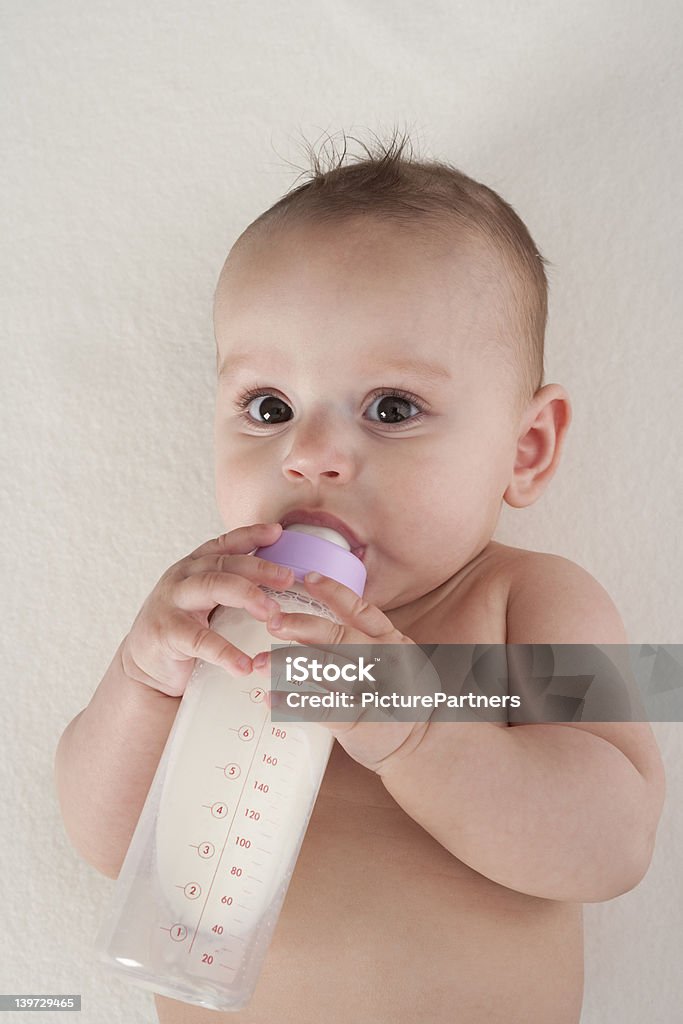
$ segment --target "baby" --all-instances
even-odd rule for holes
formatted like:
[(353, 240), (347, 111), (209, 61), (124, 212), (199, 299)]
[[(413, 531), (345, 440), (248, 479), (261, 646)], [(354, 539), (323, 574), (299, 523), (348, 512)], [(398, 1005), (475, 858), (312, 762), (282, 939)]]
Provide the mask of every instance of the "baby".
[[(306, 587), (342, 621), (345, 636), (326, 637), (330, 623), (314, 616), (288, 615), (282, 628), (270, 627), (274, 642), (414, 642), (420, 644), (626, 644), (625, 628), (609, 595), (589, 573), (564, 557), (507, 546), (493, 540), (503, 501), (516, 509), (532, 505), (556, 472), (571, 416), (568, 394), (559, 384), (542, 385), (547, 285), (540, 255), (522, 221), (497, 194), (447, 165), (406, 161), (400, 148), (317, 176), (259, 217), (234, 244), (217, 284), (214, 313), (218, 375), (215, 438), (217, 504), (227, 531), (170, 567), (151, 591), (89, 704), (66, 728), (56, 753), (56, 784), (67, 834), (87, 863), (116, 879), (196, 657), (247, 676), (260, 668), (210, 629), (210, 615), (217, 605), (240, 606), (265, 623), (271, 612), (258, 585), (284, 589), (293, 581), (251, 553), (277, 539), (284, 524), (320, 515), (347, 537), (368, 570), (363, 600), (328, 577)], [(226, 1014), (155, 995), (160, 1024), (320, 1024), (576, 1024), (583, 993), (582, 903), (609, 900), (637, 886), (650, 864), (666, 785), (659, 753), (647, 722), (538, 724), (433, 722), (372, 769), (340, 729), (253, 1001), (243, 1010)]]

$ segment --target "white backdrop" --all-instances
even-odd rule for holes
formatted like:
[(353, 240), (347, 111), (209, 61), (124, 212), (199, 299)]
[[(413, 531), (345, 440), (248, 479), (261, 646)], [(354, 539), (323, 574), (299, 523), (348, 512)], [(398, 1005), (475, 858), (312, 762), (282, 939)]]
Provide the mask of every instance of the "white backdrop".
[[(682, 643), (680, 512), (683, 498), (679, 457), (682, 295), (680, 284), (682, 142), (680, 129), (682, 8), (676, 0), (439, 1), (417, 6), (404, 0), (347, 0), (242, 4), (203, 0), (62, 0), (4, 0), (0, 30), (2, 335), (2, 667), (3, 913), (6, 940), (0, 964), (1, 993), (83, 993), (82, 1024), (156, 1022), (152, 996), (111, 979), (90, 960), (92, 941), (115, 884), (78, 859), (65, 836), (54, 792), (52, 757), (62, 729), (88, 701), (144, 598), (167, 566), (222, 530), (213, 497), (212, 436), (214, 353), (210, 301), (227, 248), (249, 222), (289, 188), (306, 162), (300, 139), (315, 143), (324, 131), (388, 137), (395, 123), (409, 131), (421, 156), (448, 160), (513, 203), (552, 266), (545, 380), (566, 386), (575, 412), (560, 468), (545, 495), (529, 510), (504, 509), (497, 540), (564, 555), (588, 569), (615, 598), (632, 643)], [(651, 872), (636, 890), (610, 902), (586, 906), (586, 991), (582, 1024), (679, 1021), (683, 987), (679, 966), (683, 894), (676, 858), (683, 839), (681, 725), (655, 726), (668, 774), (668, 798)]]

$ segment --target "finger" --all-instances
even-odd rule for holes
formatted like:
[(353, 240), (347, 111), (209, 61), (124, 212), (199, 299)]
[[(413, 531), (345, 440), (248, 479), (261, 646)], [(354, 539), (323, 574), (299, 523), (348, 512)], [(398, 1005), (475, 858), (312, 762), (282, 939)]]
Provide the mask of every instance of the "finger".
[(395, 636), (397, 643), (402, 636), (383, 612), (374, 605), (370, 604), (348, 587), (329, 577), (323, 576), (317, 581), (310, 580), (311, 573), (304, 577), (304, 583), (308, 592), (351, 626), (356, 628), (368, 637)]
[[(273, 617), (269, 616), (267, 623), (268, 632), (276, 639), (314, 645), (324, 651), (335, 653), (340, 645), (362, 645), (367, 646), (412, 644), (413, 642), (393, 627), (389, 620), (387, 622), (390, 632), (372, 634), (345, 622), (334, 622), (329, 619), (310, 614), (280, 613), (282, 624), (276, 627)], [(385, 619), (379, 608), (375, 610)], [(367, 606), (371, 609), (375, 606)]]
[(205, 612), (219, 605), (236, 608), (243, 608), (260, 620), (265, 622), (270, 614), (279, 609), (277, 602), (265, 594), (258, 584), (237, 574), (221, 572), (205, 572), (191, 575), (174, 584), (172, 595), (173, 604), (182, 611), (191, 612)]
[[(273, 638), (286, 644), (290, 642), (306, 645), (306, 655), (310, 662), (319, 653), (322, 666), (333, 665), (341, 669), (358, 664), (359, 650), (345, 651), (348, 646), (360, 647), (366, 665), (373, 665), (372, 688), (379, 692), (390, 688), (391, 692), (415, 694), (421, 693), (430, 695), (442, 689), (439, 675), (420, 646), (396, 631), (391, 635), (372, 637), (343, 624), (338, 624), (317, 616), (302, 614), (282, 614), (283, 626), (275, 628), (269, 616), (267, 630)], [(330, 671), (321, 681), (311, 679), (311, 685), (319, 685), (331, 691), (345, 686), (344, 675)], [(272, 659), (264, 663), (264, 670), (271, 671)]]
[[(302, 683), (305, 689), (298, 692), (326, 694), (340, 692), (352, 694), (361, 686), (356, 677), (358, 665), (358, 657), (348, 657), (338, 645), (326, 646), (322, 642), (305, 640), (305, 656), (311, 672), (305, 672), (305, 678), (293, 679), (292, 683), (283, 682), (285, 689), (289, 690), (293, 686), (296, 691)], [(267, 674), (271, 681), (279, 686), (278, 680), (282, 681), (285, 664), (283, 659), (291, 653), (291, 647), (285, 640), (282, 645), (276, 649), (274, 662), (272, 650), (260, 652), (254, 657), (254, 670), (260, 673)]]
[(189, 615), (178, 615), (174, 619), (171, 632), (172, 640), (168, 645), (171, 653), (189, 658), (193, 657), (225, 668), (242, 676), (252, 673), (252, 660), (243, 652), (217, 633), (204, 626)]
[(294, 582), (294, 573), (289, 567), (278, 565), (268, 560), (249, 554), (223, 554), (205, 555), (195, 559), (183, 566), (184, 577), (209, 571), (238, 574), (250, 579), (257, 583), (269, 586), (273, 588), (285, 588)]
[(271, 669), (271, 654), (270, 650), (265, 652), (261, 652), (252, 659), (252, 664), (255, 672), (259, 674), (270, 677)]
[(194, 550), (189, 557), (196, 558), (206, 555), (241, 553), (246, 554), (261, 546), (266, 546), (275, 542), (279, 537), (282, 531), (282, 526), (278, 523), (266, 524), (262, 523), (237, 528), (204, 543)]
[(279, 626), (274, 625), (274, 620), (270, 616), (267, 623), (268, 632), (277, 639), (290, 640), (319, 646), (324, 650), (332, 650), (340, 644), (361, 644), (370, 642), (370, 638), (361, 632), (343, 623), (336, 623), (316, 615), (304, 613), (290, 613), (286, 614), (281, 612), (280, 617), (283, 623)]

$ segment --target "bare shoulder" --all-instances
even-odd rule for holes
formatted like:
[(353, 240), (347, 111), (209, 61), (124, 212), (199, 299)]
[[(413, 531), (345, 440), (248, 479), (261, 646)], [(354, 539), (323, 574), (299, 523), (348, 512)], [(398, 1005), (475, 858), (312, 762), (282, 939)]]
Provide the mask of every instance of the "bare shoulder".
[(563, 556), (552, 553), (510, 548), (507, 554), (506, 562), (508, 577), (507, 606), (507, 643), (606, 644), (627, 644), (628, 640), (623, 620), (614, 601), (604, 586), (585, 568)]

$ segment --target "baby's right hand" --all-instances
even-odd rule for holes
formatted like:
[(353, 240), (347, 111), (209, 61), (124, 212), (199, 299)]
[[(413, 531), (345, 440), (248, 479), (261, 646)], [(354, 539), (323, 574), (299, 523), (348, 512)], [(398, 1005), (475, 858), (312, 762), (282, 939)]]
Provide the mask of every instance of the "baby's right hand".
[(170, 696), (181, 697), (198, 658), (242, 675), (249, 674), (254, 667), (248, 657), (246, 669), (239, 666), (239, 658), (246, 655), (209, 627), (209, 617), (217, 605), (244, 609), (263, 622), (278, 605), (260, 590), (260, 584), (285, 590), (295, 579), (292, 571), (249, 553), (257, 548), (275, 543), (283, 528), (277, 523), (241, 527), (206, 543), (172, 566), (165, 572), (143, 604), (122, 646), (123, 667), (127, 676)]

